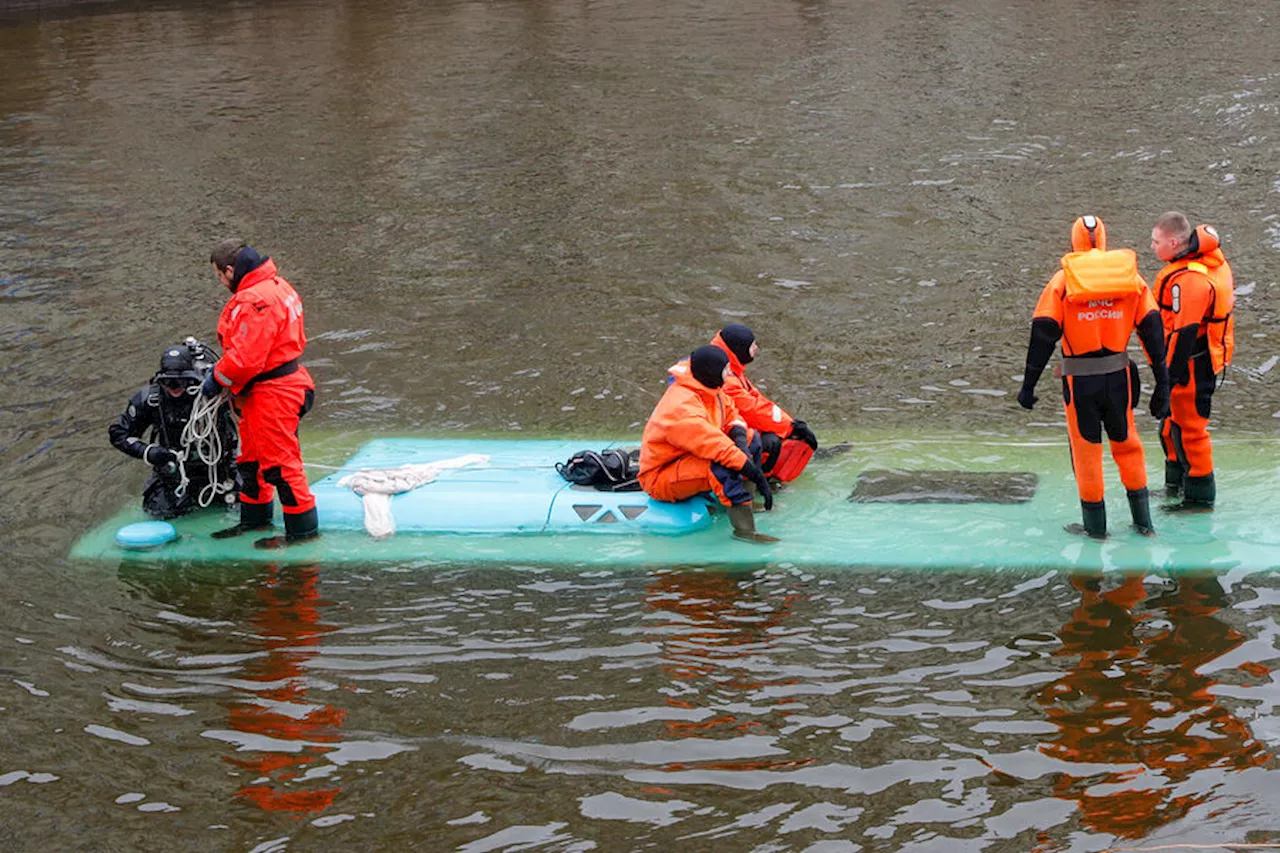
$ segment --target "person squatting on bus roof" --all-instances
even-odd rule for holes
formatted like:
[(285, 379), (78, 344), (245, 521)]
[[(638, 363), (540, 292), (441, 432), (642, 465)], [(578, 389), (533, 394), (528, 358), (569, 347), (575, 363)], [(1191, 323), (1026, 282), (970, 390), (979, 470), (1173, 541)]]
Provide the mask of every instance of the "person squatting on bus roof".
[(771, 542), (777, 539), (755, 532), (752, 485), (760, 490), (766, 511), (772, 509), (772, 491), (759, 463), (761, 450), (759, 437), (749, 437), (747, 427), (723, 388), (730, 373), (728, 354), (717, 346), (705, 345), (694, 350), (689, 358), (672, 366), (668, 372), (673, 378), (647, 421), (642, 437), (638, 479), (645, 492), (656, 500), (673, 502), (710, 492), (720, 504), (727, 507), (735, 537), (757, 542)]
[(211, 397), (228, 390), (240, 415), (240, 452), (237, 463), (241, 480), (239, 524), (213, 533), (214, 538), (226, 538), (273, 526), (273, 496), (278, 490), (284, 518), (285, 535), (258, 539), (256, 548), (277, 548), (319, 536), (315, 501), (305, 476), (298, 434), (299, 422), (314, 404), (314, 383), (307, 369), (298, 362), (306, 346), (302, 301), (294, 289), (278, 272), (275, 262), (239, 240), (226, 240), (214, 247), (210, 258), (215, 274), (231, 295), (221, 313), (216, 331), (223, 354), (203, 381), (202, 394)]
[(182, 343), (164, 348), (158, 371), (146, 386), (134, 393), (117, 421), (108, 427), (109, 441), (119, 450), (152, 466), (153, 471), (143, 487), (142, 508), (153, 517), (170, 520), (202, 506), (235, 500), (236, 469), (233, 461), (237, 445), (236, 425), (227, 406), (217, 408), (209, 435), (194, 434), (187, 428), (192, 417), (194, 401), (207, 371), (217, 358), (217, 353), (192, 337)]
[(1107, 250), (1105, 225), (1096, 216), (1082, 216), (1073, 223), (1071, 234), (1072, 251), (1061, 258), (1061, 266), (1043, 290), (1035, 308), (1022, 387), (1017, 397), (1019, 404), (1030, 411), (1038, 399), (1033, 391), (1058, 342), (1062, 341), (1061, 381), (1072, 461), (1082, 509), (1083, 525), (1070, 525), (1068, 530), (1103, 539), (1107, 532), (1102, 466), (1104, 430), (1127, 493), (1134, 527), (1144, 535), (1153, 535), (1144, 451), (1131, 413), (1139, 402), (1140, 386), (1137, 367), (1127, 355), (1127, 345), (1135, 328), (1156, 378), (1149, 413), (1159, 420), (1169, 415), (1169, 379), (1159, 310), (1148, 286), (1138, 273), (1136, 254), (1129, 249)]
[(818, 446), (816, 436), (805, 422), (797, 420), (763, 394), (746, 376), (746, 367), (759, 354), (760, 346), (751, 329), (741, 324), (728, 324), (712, 339), (711, 344), (723, 350), (729, 358), (730, 373), (725, 381), (724, 390), (749, 428), (759, 431), (762, 446), (761, 467), (765, 474), (774, 474), (776, 469), (779, 479), (790, 480), (799, 475)]
[(1165, 481), (1167, 497), (1182, 497), (1182, 503), (1173, 508), (1196, 510), (1212, 509), (1216, 496), (1212, 449), (1208, 427), (1213, 393), (1234, 352), (1234, 297), (1233, 274), (1219, 246), (1219, 234), (1209, 225), (1193, 228), (1185, 215), (1174, 210), (1158, 217), (1151, 234), (1151, 249), (1165, 265), (1156, 276), (1154, 289), (1161, 313), (1166, 340), (1169, 374), (1172, 382), (1171, 413), (1161, 424), (1161, 440), (1165, 455)]

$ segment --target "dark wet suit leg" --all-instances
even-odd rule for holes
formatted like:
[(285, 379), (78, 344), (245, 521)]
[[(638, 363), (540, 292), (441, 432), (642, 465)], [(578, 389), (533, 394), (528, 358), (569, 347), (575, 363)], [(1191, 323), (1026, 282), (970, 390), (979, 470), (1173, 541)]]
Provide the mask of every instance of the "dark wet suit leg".
[(1067, 418), (1072, 460), (1082, 509), (1083, 525), (1068, 527), (1074, 532), (1083, 532), (1098, 539), (1106, 535), (1104, 488), (1102, 465), (1102, 438), (1105, 431), (1123, 483), (1130, 494), (1147, 489), (1147, 482), (1143, 449), (1133, 421), (1132, 406), (1136, 395), (1130, 370), (1123, 370), (1097, 376), (1068, 376), (1063, 378), (1064, 404)]

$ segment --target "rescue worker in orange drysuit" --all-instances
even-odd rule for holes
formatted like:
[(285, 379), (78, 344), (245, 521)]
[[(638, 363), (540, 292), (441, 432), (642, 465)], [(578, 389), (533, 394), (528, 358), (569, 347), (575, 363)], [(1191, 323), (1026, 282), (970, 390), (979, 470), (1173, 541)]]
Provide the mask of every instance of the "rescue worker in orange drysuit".
[(1062, 384), (1072, 461), (1082, 508), (1083, 525), (1070, 525), (1068, 530), (1103, 539), (1107, 529), (1102, 463), (1104, 430), (1128, 497), (1134, 527), (1144, 535), (1153, 535), (1144, 452), (1132, 416), (1141, 391), (1136, 367), (1125, 351), (1135, 328), (1155, 375), (1155, 388), (1150, 401), (1150, 413), (1159, 420), (1169, 413), (1169, 383), (1159, 311), (1149, 288), (1138, 272), (1135, 252), (1126, 249), (1106, 251), (1105, 227), (1099, 218), (1084, 215), (1072, 227), (1072, 252), (1062, 257), (1061, 266), (1043, 290), (1035, 309), (1019, 404), (1030, 411), (1037, 399), (1033, 390), (1060, 338), (1062, 342)]
[(1159, 218), (1152, 232), (1152, 249), (1166, 265), (1157, 275), (1154, 288), (1162, 317), (1168, 353), (1168, 371), (1172, 382), (1171, 413), (1161, 425), (1161, 440), (1165, 455), (1166, 496), (1184, 498), (1175, 508), (1212, 509), (1216, 494), (1211, 442), (1208, 430), (1212, 398), (1219, 376), (1234, 355), (1234, 295), (1232, 271), (1219, 246), (1218, 234), (1211, 226), (1201, 225), (1193, 229), (1184, 214), (1170, 211)]
[(710, 492), (719, 503), (727, 507), (736, 538), (768, 543), (776, 539), (756, 533), (752, 505), (753, 495), (747, 483), (753, 484), (764, 497), (766, 511), (771, 509), (773, 501), (770, 486), (759, 465), (759, 441), (749, 442), (746, 426), (723, 388), (729, 373), (728, 355), (718, 347), (707, 345), (694, 350), (689, 359), (669, 367), (672, 380), (646, 424), (642, 437), (638, 480), (646, 493), (659, 501), (677, 501)]
[[(804, 421), (794, 420), (786, 411), (763, 395), (746, 377), (745, 368), (759, 352), (759, 345), (751, 329), (741, 324), (730, 324), (723, 327), (710, 343), (725, 352), (729, 359), (730, 373), (723, 388), (747, 426), (759, 432), (762, 449), (762, 470), (767, 474), (773, 473), (777, 465), (780, 479), (789, 480), (798, 475), (818, 445), (816, 436)], [(779, 461), (795, 457), (796, 463), (779, 465)]]
[(302, 302), (293, 287), (279, 275), (275, 263), (239, 241), (223, 241), (210, 255), (216, 276), (232, 294), (219, 317), (217, 332), (223, 355), (206, 376), (201, 390), (207, 397), (229, 390), (240, 415), (240, 453), (236, 460), (240, 477), (240, 522), (234, 526), (212, 534), (217, 539), (272, 527), (274, 492), (279, 491), (286, 535), (259, 539), (254, 546), (272, 549), (319, 536), (315, 502), (304, 473), (298, 434), (299, 420), (314, 403), (314, 381), (299, 361), (306, 344)]

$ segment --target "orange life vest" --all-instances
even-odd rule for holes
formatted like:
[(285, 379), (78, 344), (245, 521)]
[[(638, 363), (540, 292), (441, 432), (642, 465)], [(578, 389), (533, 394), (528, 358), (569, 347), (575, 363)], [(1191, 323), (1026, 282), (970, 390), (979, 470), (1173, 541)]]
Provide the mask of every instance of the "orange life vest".
[(783, 482), (789, 482), (799, 476), (814, 454), (813, 448), (803, 441), (793, 439), (783, 441), (778, 452), (778, 457), (769, 475)]
[(1136, 253), (1129, 249), (1109, 250), (1092, 249), (1087, 251), (1069, 253), (1062, 258), (1067, 301), (1082, 302), (1123, 297), (1137, 292), (1145, 285), (1138, 272)]
[(1033, 316), (1055, 320), (1061, 330), (1063, 355), (1067, 357), (1125, 352), (1134, 328), (1149, 314), (1158, 311), (1149, 288), (1138, 273), (1136, 254), (1130, 250), (1109, 251), (1093, 249), (1062, 256), (1061, 268), (1044, 288)]
[[(1201, 225), (1195, 229), (1192, 252), (1167, 264), (1157, 276), (1157, 300), (1165, 321), (1166, 333), (1175, 332), (1174, 324), (1183, 307), (1183, 301), (1193, 295), (1206, 303), (1199, 324), (1198, 338), (1203, 336), (1215, 374), (1232, 362), (1234, 351), (1234, 295), (1233, 274), (1220, 248), (1217, 232), (1211, 226)], [(1192, 294), (1183, 294), (1183, 287), (1192, 290)]]

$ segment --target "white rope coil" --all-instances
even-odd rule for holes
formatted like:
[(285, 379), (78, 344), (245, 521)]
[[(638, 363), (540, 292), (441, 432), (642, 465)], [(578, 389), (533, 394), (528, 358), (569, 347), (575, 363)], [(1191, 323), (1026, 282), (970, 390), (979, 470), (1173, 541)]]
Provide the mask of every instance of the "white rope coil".
[(485, 464), (490, 457), (483, 454), (469, 454), (459, 457), (428, 463), (403, 465), (394, 468), (358, 470), (339, 479), (336, 485), (351, 489), (362, 498), (365, 526), (368, 533), (375, 538), (382, 538), (394, 534), (396, 526), (390, 507), (390, 499), (392, 495), (408, 491), (431, 482), (442, 472), (448, 470), (457, 470)]
[[(199, 507), (207, 507), (219, 496), (235, 490), (234, 481), (218, 481), (217, 466), (223, 455), (222, 436), (218, 428), (219, 412), (224, 405), (229, 406), (229, 398), (225, 391), (214, 397), (206, 397), (198, 392), (199, 386), (195, 386), (196, 392), (190, 416), (184, 428), (180, 441), (181, 449), (178, 453), (178, 472), (181, 480), (175, 491), (179, 498), (185, 495), (190, 479), (186, 469), (188, 464), (205, 464), (207, 471), (207, 482), (196, 497)], [(228, 413), (234, 423), (236, 419), (232, 408)], [(227, 452), (236, 453), (237, 448), (225, 448)]]

